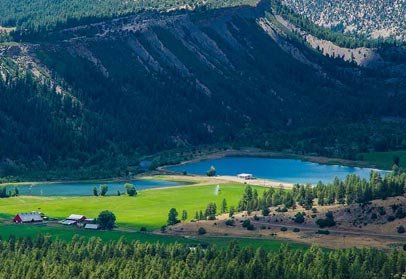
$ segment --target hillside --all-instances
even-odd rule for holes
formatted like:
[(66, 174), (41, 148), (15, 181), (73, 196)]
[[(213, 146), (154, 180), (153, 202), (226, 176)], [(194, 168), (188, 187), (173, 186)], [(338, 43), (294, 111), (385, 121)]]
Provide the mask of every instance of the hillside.
[(345, 0), (341, 1), (327, 0), (283, 0), (282, 3), (292, 8), (295, 12), (305, 16), (318, 25), (328, 27), (341, 32), (350, 33), (364, 36), (370, 38), (392, 38), (402, 41), (406, 41), (406, 3), (402, 0)]
[(1, 100), (0, 105), (0, 143), (3, 175), (13, 175), (32, 169), (46, 170), (53, 167), (77, 171), (92, 167), (92, 174), (108, 169), (107, 175), (119, 175), (127, 165), (137, 164), (140, 156), (178, 147), (189, 147), (204, 144), (226, 144), (254, 146), (271, 150), (289, 150), (294, 152), (353, 158), (358, 152), (404, 148), (405, 121), (405, 73), (405, 53), (400, 49), (373, 50), (381, 57), (379, 65), (366, 68), (321, 51), (304, 39), (299, 31), (286, 26), (267, 1), (263, 1), (256, 6), (243, 6), (163, 12), (147, 11), (112, 19), (103, 19), (91, 24), (69, 24), (23, 37), (21, 42), (8, 42), (0, 45)]

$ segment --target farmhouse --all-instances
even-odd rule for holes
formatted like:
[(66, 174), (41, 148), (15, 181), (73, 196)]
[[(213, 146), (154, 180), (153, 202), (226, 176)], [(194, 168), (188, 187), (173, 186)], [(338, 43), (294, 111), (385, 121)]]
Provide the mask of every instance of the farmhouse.
[(254, 177), (252, 174), (244, 173), (240, 173), (242, 174), (238, 174), (237, 177), (241, 179), (247, 180), (251, 180), (255, 178)]
[(40, 213), (36, 212), (33, 212), (29, 213), (20, 213), (16, 215), (13, 219), (13, 222), (18, 223), (27, 223), (42, 222), (43, 220), (43, 219)]

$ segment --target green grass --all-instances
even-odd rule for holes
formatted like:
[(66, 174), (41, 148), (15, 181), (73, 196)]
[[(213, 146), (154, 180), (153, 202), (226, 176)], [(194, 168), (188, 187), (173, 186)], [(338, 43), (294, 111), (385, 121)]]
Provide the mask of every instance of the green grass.
[(250, 247), (254, 249), (261, 247), (268, 251), (274, 251), (280, 249), (282, 245), (287, 245), (293, 249), (307, 249), (307, 245), (290, 242), (281, 241), (269, 239), (249, 238), (215, 237), (192, 237), (188, 238), (165, 235), (156, 235), (148, 233), (113, 231), (89, 231), (73, 227), (69, 227), (40, 225), (28, 225), (0, 224), (0, 238), (4, 239), (8, 239), (11, 235), (17, 237), (35, 237), (41, 235), (58, 239), (69, 241), (76, 235), (87, 238), (98, 237), (104, 241), (117, 240), (121, 238), (124, 238), (130, 241), (138, 241), (144, 243), (158, 243), (167, 244), (178, 243), (188, 245), (197, 245), (201, 244), (208, 245), (212, 245), (220, 249), (225, 248), (233, 241), (237, 242), (242, 247)]
[[(0, 203), (0, 216), (10, 218), (19, 212), (41, 211), (51, 218), (56, 218), (61, 219), (73, 214), (82, 214), (90, 218), (95, 218), (102, 210), (109, 210), (115, 213), (118, 226), (124, 226), (138, 229), (143, 226), (149, 229), (155, 229), (160, 227), (166, 223), (169, 210), (173, 207), (177, 209), (180, 215), (183, 209), (187, 210), (190, 219), (194, 217), (196, 211), (200, 210), (204, 210), (209, 202), (216, 202), (219, 207), (223, 198), (226, 198), (229, 206), (237, 204), (244, 190), (245, 186), (241, 184), (225, 184), (221, 186), (222, 190), (219, 195), (215, 196), (215, 185), (195, 186), (187, 186), (162, 189), (146, 190), (140, 191), (137, 197), (119, 196), (97, 197), (19, 197), (2, 199)], [(260, 187), (256, 187), (260, 194), (266, 188)]]
[(394, 151), (392, 152), (379, 152), (361, 153), (362, 159), (367, 162), (371, 164), (375, 165), (380, 168), (391, 169), (393, 165), (393, 160), (396, 155), (400, 158), (400, 165), (404, 167), (406, 166), (406, 151)]

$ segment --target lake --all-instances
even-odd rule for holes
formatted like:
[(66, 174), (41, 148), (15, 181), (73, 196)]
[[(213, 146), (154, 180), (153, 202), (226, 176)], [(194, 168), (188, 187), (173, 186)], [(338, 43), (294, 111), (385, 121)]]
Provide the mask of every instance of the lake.
[[(52, 183), (37, 183), (30, 185), (18, 186), (19, 191), (20, 195), (43, 196), (92, 196), (94, 186), (98, 187), (102, 184), (108, 185), (108, 191), (107, 195), (117, 195), (117, 191), (120, 191), (123, 195), (125, 192), (124, 186), (125, 182), (114, 181), (116, 182), (92, 182)], [(137, 191), (139, 190), (184, 185), (184, 183), (167, 181), (157, 180), (134, 180), (127, 182), (135, 185)]]
[(240, 173), (249, 173), (258, 178), (269, 179), (289, 183), (310, 183), (314, 184), (319, 181), (330, 182), (336, 177), (343, 179), (350, 174), (356, 174), (363, 178), (369, 178), (370, 172), (375, 169), (335, 165), (321, 164), (293, 159), (282, 159), (258, 157), (225, 157), (221, 158), (205, 160), (167, 167), (165, 169), (170, 171), (181, 172), (185, 171), (190, 174), (206, 175), (207, 170), (212, 166), (216, 167), (217, 175), (235, 176)]

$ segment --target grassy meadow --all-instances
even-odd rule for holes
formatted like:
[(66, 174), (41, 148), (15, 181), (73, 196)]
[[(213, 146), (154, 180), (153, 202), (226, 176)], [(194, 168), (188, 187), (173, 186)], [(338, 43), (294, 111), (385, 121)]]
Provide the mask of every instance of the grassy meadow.
[[(12, 218), (16, 213), (20, 212), (41, 211), (51, 218), (61, 219), (73, 214), (81, 214), (91, 218), (97, 217), (100, 212), (104, 210), (110, 210), (116, 215), (118, 226), (121, 226), (138, 229), (143, 226), (149, 229), (156, 229), (166, 224), (168, 213), (171, 207), (176, 208), (180, 216), (183, 209), (187, 210), (189, 219), (195, 218), (195, 211), (204, 210), (209, 202), (216, 202), (219, 208), (223, 199), (225, 197), (229, 206), (236, 206), (243, 193), (245, 186), (241, 184), (222, 184), (219, 194), (215, 195), (215, 185), (189, 186), (156, 189), (152, 189), (140, 191), (136, 197), (123, 196), (89, 197), (45, 197), (23, 196), (4, 199), (0, 200), (0, 217), (7, 218)], [(261, 187), (256, 187), (260, 195), (265, 188)]]

